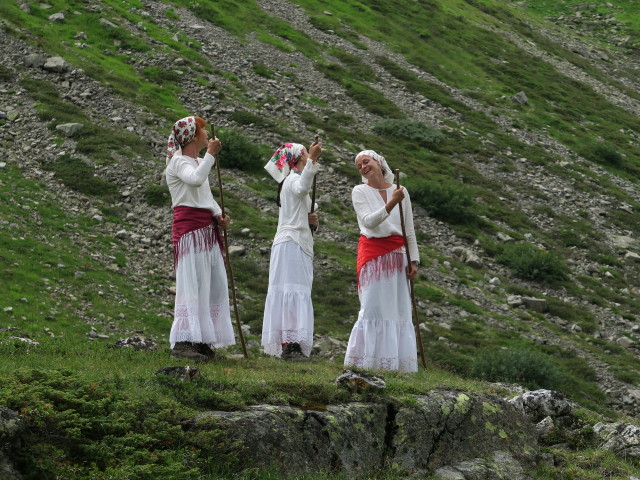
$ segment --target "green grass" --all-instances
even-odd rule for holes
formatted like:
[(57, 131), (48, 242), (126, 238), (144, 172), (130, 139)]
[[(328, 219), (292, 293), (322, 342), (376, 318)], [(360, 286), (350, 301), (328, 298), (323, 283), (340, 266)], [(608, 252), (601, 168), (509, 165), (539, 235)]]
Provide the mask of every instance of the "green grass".
[[(541, 327), (608, 364), (615, 378), (637, 387), (640, 377), (638, 359), (617, 345), (591, 337), (599, 321), (588, 309), (553, 297), (555, 287), (634, 322), (640, 302), (620, 292), (639, 274), (604, 243), (585, 210), (577, 218), (550, 209), (551, 196), (480, 168), (500, 161), (499, 174), (518, 172), (517, 158), (524, 157), (534, 167), (542, 166), (574, 188), (640, 207), (629, 194), (612, 181), (577, 163), (567, 168), (541, 146), (524, 144), (497, 125), (496, 118), (509, 118), (512, 127), (545, 133), (590, 161), (637, 185), (640, 168), (638, 147), (628, 132), (640, 132), (639, 119), (535, 56), (530, 55), (485, 25), (514, 32), (552, 57), (571, 64), (638, 101), (640, 94), (597, 69), (583, 58), (542, 36), (544, 17), (567, 13), (577, 0), (558, 3), (527, 0), (528, 9), (495, 0), (399, 2), (298, 1), (318, 30), (334, 33), (357, 49), (329, 48), (314, 41), (302, 28), (267, 14), (255, 1), (174, 0), (165, 2), (165, 17), (175, 21), (184, 7), (247, 43), (249, 36), (286, 52), (305, 55), (319, 71), (378, 120), (362, 131), (356, 127), (359, 111), (336, 111), (312, 92), (301, 92), (308, 111), (294, 113), (312, 131), (321, 130), (328, 147), (322, 159), (353, 185), (361, 181), (344, 150), (354, 154), (363, 146), (377, 150), (412, 179), (407, 183), (417, 206), (421, 203), (410, 182), (426, 181), (444, 190), (422, 204), (435, 217), (463, 241), (477, 242), (494, 261), (502, 251), (504, 263), (524, 280), (501, 275), (506, 291), (537, 296), (549, 289), (546, 315), (517, 310), (501, 316), (421, 274), (414, 287), (419, 301), (466, 314), (448, 330), (434, 318), (425, 320), (432, 332), (423, 335), (431, 369), (414, 377), (388, 374), (387, 398), (411, 402), (411, 396), (438, 387), (492, 391), (486, 384), (470, 379), (474, 360), (481, 349), (535, 350), (563, 374), (556, 387), (582, 405), (615, 418), (598, 386), (594, 370), (571, 349), (537, 345), (520, 337)], [(105, 232), (127, 227), (115, 185), (94, 175), (93, 166), (124, 162), (153, 164), (146, 141), (124, 130), (107, 128), (19, 66), (0, 66), (0, 82), (21, 78), (21, 85), (36, 102), (36, 113), (58, 137), (55, 124), (77, 121), (86, 126), (75, 139), (78, 156), (65, 156), (43, 166), (67, 187), (89, 197), (110, 225), (104, 230), (87, 214), (67, 214), (37, 180), (24, 178), (15, 164), (3, 169), (0, 191), (12, 208), (1, 211), (0, 259), (4, 324), (42, 343), (38, 348), (11, 341), (0, 346), (3, 403), (25, 410), (30, 426), (44, 438), (20, 455), (20, 464), (36, 478), (64, 474), (68, 479), (95, 478), (96, 469), (135, 468), (135, 478), (225, 478), (225, 473), (206, 471), (201, 458), (233, 455), (217, 448), (217, 438), (186, 438), (178, 428), (196, 410), (208, 408), (236, 410), (261, 402), (298, 406), (365, 399), (337, 390), (332, 382), (341, 370), (340, 363), (316, 361), (306, 366), (285, 364), (259, 356), (254, 346), (248, 362), (232, 359), (203, 367), (202, 379), (182, 388), (160, 382), (151, 374), (168, 361), (166, 346), (171, 314), (170, 278), (162, 273), (126, 274), (138, 257)], [(183, 32), (166, 30), (139, 12), (146, 6), (138, 0), (104, 0), (102, 12), (92, 12), (80, 0), (54, 0), (50, 11), (34, 3), (28, 15), (12, 0), (0, 4), (4, 34), (18, 36), (51, 55), (58, 54), (122, 97), (168, 122), (187, 113), (180, 101), (179, 70), (194, 76), (202, 87), (219, 89), (222, 101), (235, 103), (230, 119), (242, 127), (252, 125), (295, 141), (299, 136), (278, 116), (259, 115), (240, 74), (216, 69), (196, 41)], [(320, 215), (344, 237), (342, 242), (316, 241), (314, 300), (318, 332), (345, 340), (358, 312), (358, 299), (353, 287), (355, 252), (344, 244), (356, 245), (355, 218), (350, 208), (333, 200)], [(268, 266), (255, 248), (246, 257), (233, 259), (243, 322), (251, 326), (250, 340), (259, 341)], [(597, 451), (555, 452), (560, 464), (553, 470), (538, 468), (537, 478), (627, 478), (636, 466)], [(223, 166), (242, 169), (251, 190), (266, 199), (275, 197), (275, 186), (262, 182), (262, 166), (271, 151), (224, 129)], [(414, 121), (373, 85), (390, 75), (402, 88), (448, 110), (443, 129), (436, 131)], [(245, 201), (240, 190), (225, 194), (233, 237), (249, 227), (254, 246), (270, 245), (278, 220)], [(565, 277), (566, 259), (577, 254), (610, 268), (613, 278)], [(117, 338), (137, 332), (153, 337), (163, 348), (157, 352), (118, 351), (107, 347)], [(504, 230), (519, 241), (529, 232), (550, 251), (513, 251), (495, 242), (495, 232)], [(635, 43), (640, 30), (634, 2), (619, 0), (616, 14)], [(484, 289), (482, 274), (453, 262), (450, 283)], [(285, 76), (295, 85), (301, 71), (254, 61), (252, 71), (267, 79)], [(640, 220), (611, 206), (607, 222), (616, 229), (640, 233)], [(143, 194), (147, 204), (166, 207), (169, 201), (165, 187), (147, 183)], [(377, 55), (368, 63), (364, 36), (383, 43), (409, 65), (387, 55)], [(554, 223), (543, 229), (518, 206), (522, 193), (536, 200), (535, 214)], [(135, 61), (158, 55), (183, 59), (178, 69), (163, 69)], [(547, 320), (547, 314), (580, 326), (581, 334), (569, 334)], [(60, 24), (46, 20), (53, 10), (79, 11)], [(523, 89), (530, 103), (519, 107), (507, 99)], [(73, 38), (78, 31), (87, 32), (89, 49), (79, 48)], [(424, 264), (444, 255), (421, 245)], [(110, 336), (110, 340), (88, 340), (90, 327)], [(274, 472), (253, 472), (241, 478), (281, 478)], [(98, 18), (114, 21), (116, 29), (103, 28)], [(624, 67), (620, 71), (637, 81), (638, 73)], [(94, 465), (75, 459), (98, 458)], [(479, 111), (460, 95), (482, 106)], [(419, 234), (425, 246), (430, 237)]]

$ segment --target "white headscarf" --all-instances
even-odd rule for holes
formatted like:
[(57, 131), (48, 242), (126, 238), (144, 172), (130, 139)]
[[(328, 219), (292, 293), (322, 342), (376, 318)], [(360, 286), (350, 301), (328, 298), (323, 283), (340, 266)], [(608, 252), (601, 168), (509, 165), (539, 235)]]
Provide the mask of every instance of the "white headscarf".
[[(394, 183), (395, 179), (393, 172), (390, 168), (386, 161), (384, 157), (378, 154), (372, 150), (364, 150), (355, 155), (354, 164), (360, 156), (370, 156), (374, 160), (379, 163), (382, 168), (385, 181), (392, 184)], [(363, 183), (368, 183), (368, 180), (362, 176)]]
[(175, 153), (181, 153), (182, 148), (194, 138), (196, 133), (197, 128), (195, 117), (191, 116), (189, 117), (185, 117), (179, 120), (173, 125), (172, 130), (167, 142), (167, 146), (166, 163), (167, 165)]
[(287, 177), (291, 170), (296, 170), (294, 165), (302, 156), (305, 151), (305, 147), (303, 145), (295, 143), (283, 143), (274, 153), (264, 168), (274, 179), (277, 183), (281, 183)]

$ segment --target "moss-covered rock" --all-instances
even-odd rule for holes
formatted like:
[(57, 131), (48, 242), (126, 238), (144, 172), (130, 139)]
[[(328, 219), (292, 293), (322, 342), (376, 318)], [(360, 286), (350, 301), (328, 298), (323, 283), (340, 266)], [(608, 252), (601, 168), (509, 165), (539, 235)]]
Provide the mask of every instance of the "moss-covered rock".
[[(465, 466), (464, 462), (475, 461), (474, 467), (490, 471), (508, 468), (515, 471), (532, 465), (537, 447), (535, 427), (519, 409), (503, 400), (486, 394), (438, 390), (416, 398), (414, 405), (399, 405), (395, 403), (357, 403), (329, 406), (323, 411), (301, 410), (288, 407), (261, 405), (244, 412), (209, 412), (199, 415), (195, 423), (203, 428), (211, 428), (212, 423), (231, 442), (236, 442), (242, 446), (237, 467), (272, 468), (290, 475), (313, 472), (339, 472), (351, 476), (365, 475), (385, 467), (407, 472), (432, 472), (443, 467), (460, 465)], [(508, 459), (501, 464), (495, 459)]]

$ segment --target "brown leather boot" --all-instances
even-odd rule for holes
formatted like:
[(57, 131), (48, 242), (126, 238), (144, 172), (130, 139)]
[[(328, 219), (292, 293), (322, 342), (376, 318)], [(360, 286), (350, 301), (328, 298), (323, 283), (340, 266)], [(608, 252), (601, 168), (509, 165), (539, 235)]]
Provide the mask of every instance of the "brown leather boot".
[(172, 350), (171, 355), (177, 358), (184, 358), (193, 360), (198, 361), (206, 361), (208, 357), (198, 352), (195, 346), (190, 342), (177, 342)]

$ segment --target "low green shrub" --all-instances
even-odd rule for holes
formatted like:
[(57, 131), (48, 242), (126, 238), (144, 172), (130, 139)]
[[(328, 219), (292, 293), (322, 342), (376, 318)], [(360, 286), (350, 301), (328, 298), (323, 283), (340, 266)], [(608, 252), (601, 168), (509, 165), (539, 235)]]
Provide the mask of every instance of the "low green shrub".
[[(90, 478), (134, 478), (138, 480), (149, 480), (163, 477), (179, 480), (201, 478), (210, 468), (211, 458), (221, 467), (237, 463), (239, 446), (233, 442), (226, 442), (213, 421), (203, 421), (197, 429), (185, 429), (184, 425), (189, 420), (190, 410), (183, 406), (183, 399), (174, 401), (170, 398), (134, 398), (122, 388), (117, 379), (106, 379), (95, 383), (77, 377), (72, 371), (40, 370), (22, 368), (10, 377), (2, 377), (3, 390), (0, 394), (0, 404), (19, 413), (28, 426), (29, 432), (14, 450), (14, 464), (24, 475), (25, 480), (45, 478), (62, 478), (70, 480), (86, 480)], [(180, 390), (187, 388), (202, 395), (212, 391), (209, 385), (197, 386), (167, 377), (166, 382), (172, 382)]]
[(581, 153), (585, 158), (598, 163), (620, 168), (624, 166), (623, 156), (612, 146), (601, 142), (597, 142), (588, 145)]
[(252, 65), (253, 72), (265, 78), (271, 79), (275, 77), (275, 75), (273, 71), (265, 65), (261, 63), (257, 63)]
[(222, 130), (217, 134), (223, 145), (223, 149), (220, 154), (221, 160), (221, 165), (227, 168), (232, 168), (245, 171), (258, 171), (267, 160), (260, 147), (239, 131), (238, 130)]
[(430, 216), (452, 224), (473, 224), (477, 222), (477, 216), (473, 209), (474, 202), (469, 191), (463, 187), (450, 182), (439, 182), (420, 179), (409, 179), (404, 183), (409, 192), (413, 203), (418, 205), (425, 209)]
[(424, 123), (401, 119), (386, 119), (376, 123), (373, 127), (373, 131), (378, 134), (393, 137), (401, 137), (417, 144), (423, 147), (432, 147), (441, 143), (445, 138), (444, 134), (437, 129), (430, 126)]
[(78, 192), (87, 195), (91, 195), (111, 199), (115, 197), (117, 193), (117, 186), (94, 175), (94, 171), (92, 167), (88, 165), (80, 159), (65, 155), (44, 166), (55, 173), (55, 177), (59, 179), (68, 187)]
[(557, 388), (561, 381), (563, 376), (560, 370), (546, 355), (526, 349), (513, 348), (505, 350), (488, 350), (481, 353), (473, 360), (472, 375), (477, 378), (493, 382), (517, 383), (531, 389), (546, 388)]
[(566, 279), (566, 266), (561, 255), (556, 252), (543, 250), (528, 243), (516, 243), (514, 244), (505, 244), (496, 258), (498, 262), (508, 267), (517, 275), (523, 278), (539, 281), (558, 281)]
[(167, 187), (165, 186), (154, 184), (149, 184), (146, 188), (143, 195), (147, 203), (152, 206), (166, 206), (171, 205), (171, 199), (169, 191)]
[(232, 120), (241, 125), (252, 125), (270, 127), (272, 123), (264, 118), (251, 112), (243, 110), (239, 110), (234, 112), (230, 116)]

